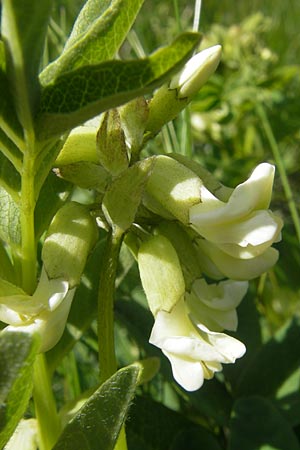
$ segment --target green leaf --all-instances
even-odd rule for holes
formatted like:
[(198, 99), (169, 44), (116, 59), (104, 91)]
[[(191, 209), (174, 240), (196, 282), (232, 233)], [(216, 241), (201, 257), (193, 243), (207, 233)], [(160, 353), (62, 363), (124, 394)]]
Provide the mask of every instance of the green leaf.
[(237, 395), (245, 395), (258, 394), (266, 396), (275, 395), (276, 391), (293, 372), (298, 369), (300, 362), (300, 354), (294, 350), (298, 348), (300, 340), (300, 319), (295, 318), (277, 332), (274, 337), (265, 344), (260, 349), (251, 359), (241, 375), (236, 388)]
[(146, 183), (154, 163), (154, 159), (148, 158), (135, 164), (121, 174), (111, 185), (107, 190), (102, 203), (103, 210), (106, 218), (115, 232), (123, 233), (132, 225), (138, 208), (141, 202)]
[(278, 411), (269, 400), (258, 396), (252, 396), (254, 397), (242, 398), (237, 401), (234, 407), (231, 422), (231, 436), (229, 450), (279, 450), (299, 450), (300, 448), (296, 436), (286, 420)]
[(169, 409), (163, 405), (154, 401), (150, 398), (137, 396), (133, 405), (130, 411), (130, 416), (131, 420), (128, 423), (127, 428), (128, 448), (131, 450), (164, 450), (168, 449), (173, 450), (201, 450), (220, 450), (218, 443), (214, 436), (205, 428), (190, 421), (182, 415)]
[(37, 105), (39, 90), (38, 72), (39, 72), (41, 59), (44, 49), (44, 43), (52, 4), (52, 0), (25, 0), (21, 1), (17, 0), (2, 0), (2, 12), (1, 29), (3, 40), (5, 44), (8, 56), (7, 61), (7, 70), (9, 78), (11, 81), (11, 88), (15, 95), (15, 102), (21, 123), (27, 129), (32, 129), (32, 115)]
[(0, 448), (2, 448), (11, 436), (15, 428), (25, 412), (31, 394), (32, 386), (32, 381), (33, 365), (35, 357), (39, 344), (39, 339), (32, 336), (26, 333), (5, 331), (0, 334)]
[(0, 185), (9, 193), (16, 203), (18, 203), (20, 199), (19, 196), (19, 192), (21, 188), (21, 179), (20, 175), (16, 170), (11, 162), (0, 152)]
[(20, 211), (17, 204), (15, 202), (5, 189), (0, 186), (0, 209), (1, 213), (0, 218), (0, 239), (1, 239), (8, 244), (15, 246), (19, 246), (21, 242), (20, 221)]
[(170, 46), (160, 49), (147, 58), (139, 60), (123, 61), (117, 60), (104, 62), (93, 66), (82, 67), (57, 78), (55, 82), (45, 87), (42, 93), (41, 106), (37, 119), (36, 128), (39, 139), (45, 139), (62, 133), (106, 110), (127, 102), (133, 98), (150, 92), (165, 81), (185, 63), (200, 40), (200, 33), (184, 33), (173, 42)]
[(69, 39), (61, 56), (46, 68), (41, 75), (41, 82), (45, 85), (49, 83), (59, 76), (70, 71), (82, 66), (97, 64), (114, 57), (119, 49), (134, 21), (144, 0), (116, 0), (110, 1), (89, 0), (82, 9), (75, 23)]
[(135, 364), (120, 370), (105, 382), (100, 387), (90, 398), (73, 419), (69, 423), (63, 431), (53, 450), (90, 450), (94, 449), (101, 450), (113, 450), (115, 446), (118, 436), (127, 416), (128, 411), (133, 399), (141, 367), (139, 364)]

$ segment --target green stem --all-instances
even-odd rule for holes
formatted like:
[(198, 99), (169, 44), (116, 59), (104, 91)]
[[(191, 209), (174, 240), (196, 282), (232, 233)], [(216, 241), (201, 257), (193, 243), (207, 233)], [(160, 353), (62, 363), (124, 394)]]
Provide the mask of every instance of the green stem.
[(117, 365), (115, 353), (114, 340), (114, 315), (113, 310), (114, 306), (115, 284), (117, 267), (119, 254), (122, 241), (124, 235), (115, 235), (114, 233), (110, 232), (107, 238), (105, 257), (101, 268), (99, 285), (98, 306), (98, 330), (99, 352), (100, 378), (101, 384), (117, 371)]
[[(98, 335), (99, 355), (100, 377), (100, 384), (105, 381), (117, 371), (117, 364), (115, 352), (114, 337), (114, 307), (115, 287), (117, 268), (120, 250), (123, 238), (123, 234), (110, 232), (107, 238), (106, 246), (105, 259), (101, 268), (99, 284), (98, 305)], [(123, 425), (114, 450), (127, 450), (125, 427)]]
[(30, 152), (26, 152), (24, 156), (21, 193), (21, 218), (20, 216), (21, 225), (22, 245), (21, 243), (22, 263), (22, 285), (24, 290), (30, 294), (34, 291), (36, 283), (36, 265), (37, 261), (36, 248), (34, 224), (35, 197), (34, 174), (34, 158)]
[(260, 119), (271, 149), (273, 154), (274, 159), (280, 175), (283, 188), (288, 204), (293, 221), (297, 236), (299, 243), (300, 241), (300, 221), (299, 216), (296, 205), (290, 185), (286, 172), (283, 160), (281, 156), (280, 150), (272, 130), (271, 126), (264, 108), (259, 102), (256, 107), (257, 113)]
[(39, 442), (39, 450), (51, 450), (57, 440), (61, 430), (56, 408), (55, 399), (54, 399), (44, 354), (37, 355), (34, 368), (34, 384), (33, 397), (34, 399), (36, 416), (38, 424)]

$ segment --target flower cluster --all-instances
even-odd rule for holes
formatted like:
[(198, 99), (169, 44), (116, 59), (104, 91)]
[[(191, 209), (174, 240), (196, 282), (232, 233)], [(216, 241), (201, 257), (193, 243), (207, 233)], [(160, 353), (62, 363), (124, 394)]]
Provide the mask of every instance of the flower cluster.
[(157, 216), (161, 217), (160, 224), (155, 226), (153, 234), (139, 245), (137, 256), (142, 284), (155, 321), (149, 341), (161, 349), (170, 361), (175, 380), (189, 392), (202, 387), (204, 379), (208, 379), (222, 369), (222, 364), (233, 363), (245, 353), (245, 345), (235, 338), (224, 333), (224, 330), (236, 331), (238, 323), (236, 309), (247, 292), (249, 280), (262, 274), (276, 263), (279, 252), (270, 246), (281, 238), (282, 219), (269, 209), (274, 176), (274, 167), (267, 163), (259, 164), (248, 179), (234, 189), (223, 186), (211, 175), (195, 163), (171, 156), (158, 156), (148, 182), (143, 204)]

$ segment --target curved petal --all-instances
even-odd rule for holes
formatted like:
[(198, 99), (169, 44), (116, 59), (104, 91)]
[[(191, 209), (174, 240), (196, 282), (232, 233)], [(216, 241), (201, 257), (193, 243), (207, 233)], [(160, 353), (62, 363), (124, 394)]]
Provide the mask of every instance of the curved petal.
[(200, 361), (185, 360), (177, 356), (165, 351), (162, 352), (168, 357), (172, 367), (172, 371), (174, 378), (180, 386), (181, 385), (186, 391), (194, 391), (199, 389), (203, 385), (204, 379), (204, 372), (202, 364)]
[[(259, 276), (271, 268), (277, 262), (279, 254), (277, 250), (269, 247), (265, 252), (251, 259), (239, 259), (231, 256), (221, 250), (220, 247), (204, 239), (200, 239), (197, 241), (197, 245), (204, 257), (203, 262), (202, 270), (210, 276), (214, 274), (211, 270), (211, 265), (214, 264), (219, 271), (225, 276), (233, 280), (250, 280)], [(206, 269), (206, 259), (211, 263), (208, 266), (208, 272)], [(201, 253), (199, 257), (201, 260)]]
[(215, 346), (215, 347), (223, 358), (223, 363), (233, 363), (238, 358), (242, 357), (246, 353), (246, 348), (244, 344), (231, 336), (227, 335), (223, 333), (216, 332), (212, 332), (205, 327), (199, 323), (198, 327), (200, 331), (205, 332), (208, 340), (211, 345)]
[(30, 333), (38, 333), (41, 337), (41, 343), (39, 351), (42, 352), (46, 352), (56, 345), (63, 333), (69, 312), (75, 291), (75, 288), (74, 288), (68, 292), (64, 300), (53, 312), (49, 311), (45, 311), (34, 318), (30, 323), (17, 325), (9, 325), (5, 330), (14, 331), (22, 331)]
[[(251, 213), (243, 220), (231, 223), (213, 225), (209, 226), (198, 226), (193, 228), (206, 239), (212, 242), (223, 245), (223, 251), (227, 252), (233, 256), (240, 257), (253, 257), (264, 252), (272, 243), (276, 241), (280, 233), (282, 226), (282, 220), (269, 211), (262, 210)], [(231, 246), (227, 244), (236, 244)], [(224, 244), (228, 245), (225, 248)]]
[(227, 203), (225, 203), (219, 200), (203, 186), (200, 188), (201, 202), (195, 205), (190, 208), (190, 222), (197, 231), (200, 226), (208, 226), (218, 224), (224, 224), (243, 217), (255, 210), (268, 208), (270, 202), (272, 190), (275, 168), (271, 165), (267, 163), (263, 163), (256, 167), (249, 179), (235, 188)]
[(248, 283), (243, 281), (240, 282), (231, 280), (222, 281), (218, 283), (210, 284), (207, 283), (204, 278), (196, 280), (193, 284), (192, 291), (197, 298), (203, 303), (212, 309), (216, 309), (221, 311), (225, 311), (233, 309), (237, 307), (240, 303), (247, 291), (248, 287)]

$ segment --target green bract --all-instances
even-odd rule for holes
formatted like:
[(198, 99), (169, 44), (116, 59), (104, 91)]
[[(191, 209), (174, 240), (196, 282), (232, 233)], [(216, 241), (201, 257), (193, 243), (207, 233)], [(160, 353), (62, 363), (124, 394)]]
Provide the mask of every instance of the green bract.
[(71, 289), (79, 283), (87, 258), (97, 238), (97, 231), (95, 222), (86, 207), (75, 202), (69, 202), (60, 209), (56, 214), (50, 225), (47, 235), (44, 242), (42, 253), (42, 259), (44, 263), (45, 270), (50, 280), (60, 278), (68, 282)]

